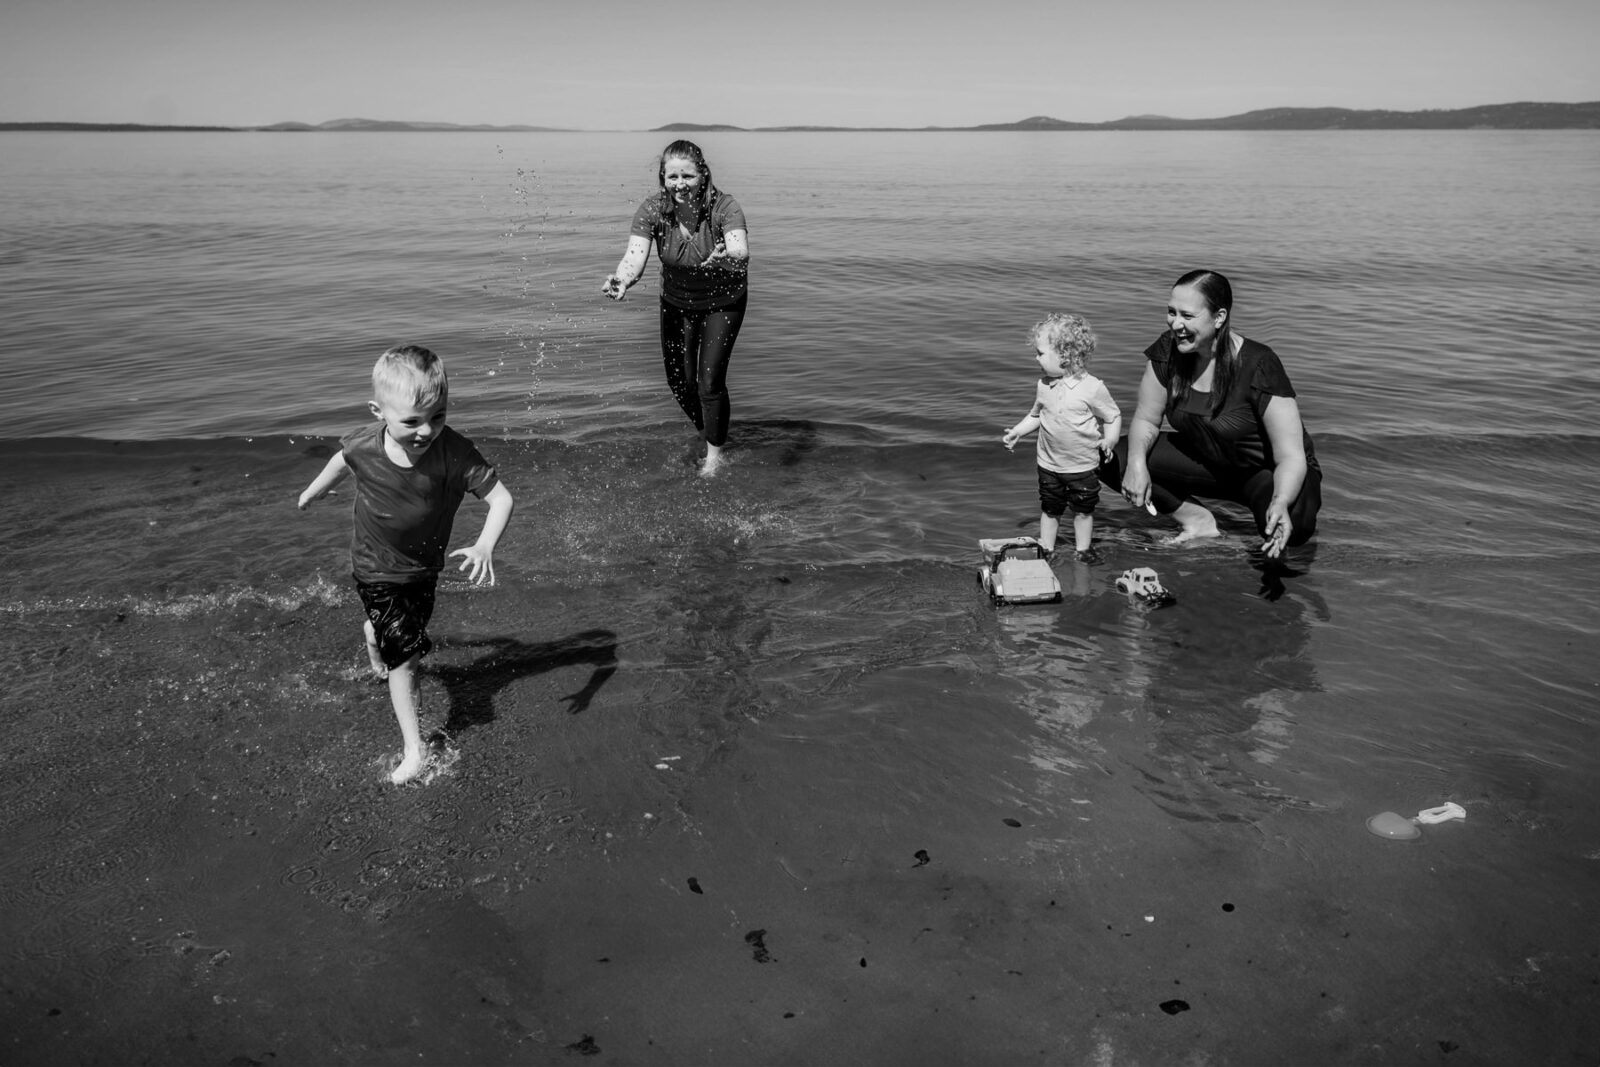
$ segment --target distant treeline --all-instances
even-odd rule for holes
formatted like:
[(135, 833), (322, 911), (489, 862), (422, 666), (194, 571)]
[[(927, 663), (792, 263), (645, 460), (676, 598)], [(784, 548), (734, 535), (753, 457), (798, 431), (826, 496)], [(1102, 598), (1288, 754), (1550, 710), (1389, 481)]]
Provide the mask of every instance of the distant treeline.
[[(1271, 108), (1216, 119), (1179, 119), (1149, 114), (1099, 123), (1072, 122), (1039, 115), (1016, 122), (955, 127), (857, 127), (818, 125), (763, 127), (743, 127), (720, 124), (675, 123), (655, 128), (654, 132), (787, 132), (1044, 131), (1309, 130), (1600, 129), (1600, 101), (1576, 103), (1520, 102), (1450, 110), (1395, 111), (1334, 108)], [(0, 123), (0, 131), (163, 132), (574, 132), (553, 127), (473, 125), (358, 119), (333, 120), (318, 124), (283, 122), (265, 126), (243, 127), (51, 122)]]

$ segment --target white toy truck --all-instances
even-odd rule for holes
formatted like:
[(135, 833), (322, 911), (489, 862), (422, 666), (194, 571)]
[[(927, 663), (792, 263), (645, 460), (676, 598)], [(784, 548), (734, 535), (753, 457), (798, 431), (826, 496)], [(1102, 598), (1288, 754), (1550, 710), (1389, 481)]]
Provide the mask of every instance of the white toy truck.
[(978, 582), (994, 603), (1039, 603), (1059, 601), (1062, 597), (1061, 587), (1047, 560), (1047, 554), (1040, 542), (1029, 535), (1006, 539), (983, 539), (978, 542), (986, 560), (978, 573)]

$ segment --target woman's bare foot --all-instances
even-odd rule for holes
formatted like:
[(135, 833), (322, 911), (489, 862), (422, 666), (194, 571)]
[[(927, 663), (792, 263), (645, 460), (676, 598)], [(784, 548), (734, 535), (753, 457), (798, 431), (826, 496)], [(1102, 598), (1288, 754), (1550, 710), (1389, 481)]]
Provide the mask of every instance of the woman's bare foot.
[(391, 782), (398, 785), (409, 781), (417, 777), (422, 771), (426, 764), (425, 755), (420, 751), (405, 754), (401, 762), (390, 774)]
[(1179, 544), (1198, 539), (1216, 537), (1220, 535), (1215, 519), (1211, 512), (1203, 506), (1191, 501), (1183, 501), (1173, 513), (1173, 517), (1179, 521), (1182, 527), (1181, 531), (1170, 540), (1170, 544)]
[(713, 477), (725, 463), (721, 447), (708, 444), (706, 454), (699, 472), (700, 477), (705, 478)]

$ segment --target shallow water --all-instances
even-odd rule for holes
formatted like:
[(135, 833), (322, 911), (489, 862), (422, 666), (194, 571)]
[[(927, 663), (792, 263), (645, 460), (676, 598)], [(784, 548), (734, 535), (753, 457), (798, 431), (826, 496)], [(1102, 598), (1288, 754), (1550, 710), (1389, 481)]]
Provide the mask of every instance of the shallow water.
[[(8, 388), (0, 402), (0, 608), (7, 620), (2, 893), (6, 1031), (17, 1059), (116, 1060), (130, 1031), (151, 1059), (527, 1062), (585, 1053), (650, 1062), (968, 1059), (1168, 1062), (1199, 1049), (1215, 1062), (1566, 1059), (1600, 1047), (1581, 910), (1597, 889), (1595, 699), (1597, 439), (1581, 404), (1596, 384), (1592, 346), (1562, 319), (1592, 285), (1600, 217), (1588, 180), (1600, 143), (1583, 134), (728, 136), (706, 142), (720, 180), (751, 213), (756, 293), (734, 365), (735, 447), (724, 478), (694, 479), (691, 438), (656, 379), (651, 281), (618, 307), (595, 296), (646, 181), (654, 136), (7, 137), (0, 191), (10, 254), (0, 265)], [(1061, 605), (995, 610), (978, 595), (975, 540), (1035, 526), (1032, 464), (995, 440), (1031, 397), (1026, 327), (1047, 309), (1083, 310), (1102, 335), (1099, 371), (1128, 402), (1170, 279), (1202, 257), (1235, 276), (1243, 328), (1284, 355), (1328, 476), (1323, 529), (1277, 582), (1260, 571), (1247, 518), (1229, 511), (1217, 543), (1170, 548), (1158, 523), (1106, 496), (1096, 529), (1104, 566), (1060, 565)], [(292, 501), (361, 412), (364, 367), (402, 336), (437, 344), (453, 368), (452, 421), (498, 461), (520, 504), (489, 591), (445, 583), (423, 698), (444, 758), (425, 787), (385, 786), (397, 739), (384, 692), (363, 679), (341, 496), (300, 514)], [(1451, 801), (1470, 813), (1407, 844), (1374, 838), (1365, 819)], [(1114, 592), (1116, 573), (1154, 566), (1178, 603), (1153, 612)]]

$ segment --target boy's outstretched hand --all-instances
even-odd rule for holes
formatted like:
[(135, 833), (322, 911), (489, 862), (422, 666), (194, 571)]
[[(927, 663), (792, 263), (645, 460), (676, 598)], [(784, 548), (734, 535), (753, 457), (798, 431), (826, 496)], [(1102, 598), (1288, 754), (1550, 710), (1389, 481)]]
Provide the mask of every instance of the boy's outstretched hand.
[(463, 559), (458, 570), (468, 572), (468, 578), (474, 585), (495, 585), (495, 579), (492, 550), (477, 545), (473, 545), (455, 550), (449, 554), (452, 558), (460, 555)]
[(448, 555), (463, 557), (459, 570), (467, 572), (472, 583), (478, 585), (495, 585), (493, 551), (514, 510), (514, 501), (504, 482), (497, 482), (483, 498), (490, 508), (480, 538), (472, 545), (455, 550)]

